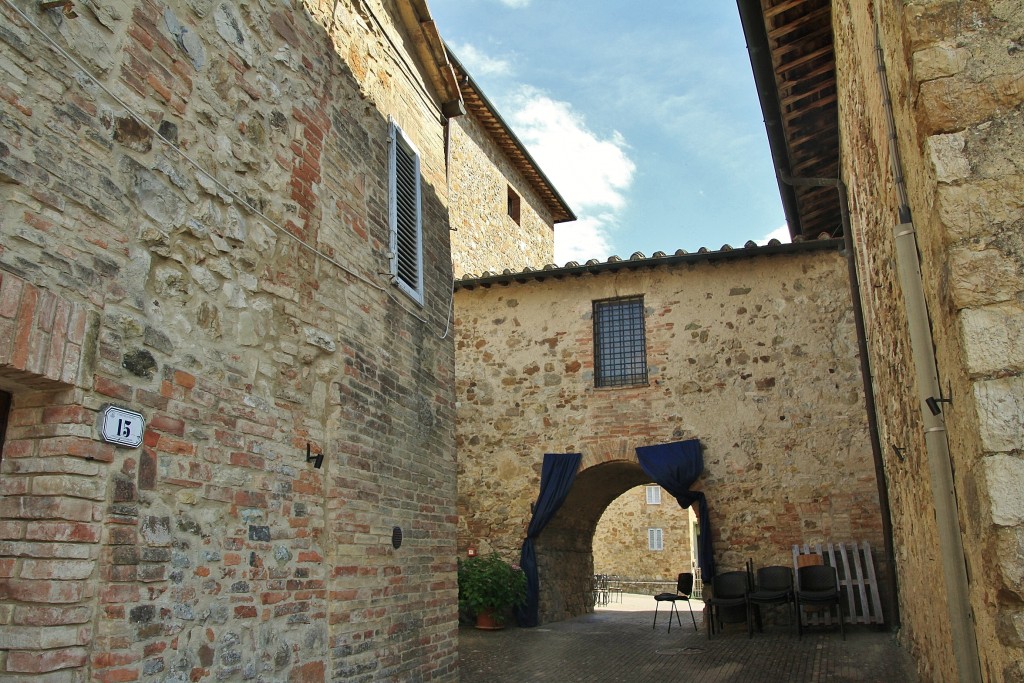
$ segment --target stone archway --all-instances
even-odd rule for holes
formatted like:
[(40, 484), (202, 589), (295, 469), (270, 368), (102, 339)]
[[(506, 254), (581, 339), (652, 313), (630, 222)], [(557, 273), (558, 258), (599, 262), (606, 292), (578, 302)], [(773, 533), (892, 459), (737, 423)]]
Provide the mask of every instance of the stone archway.
[(565, 502), (537, 540), (536, 547), (540, 577), (540, 622), (544, 623), (566, 619), (592, 611), (591, 581), (593, 574), (592, 540), (598, 523), (605, 509), (618, 497), (635, 486), (652, 483), (652, 479), (641, 469), (634, 456), (634, 460), (616, 460), (600, 462), (580, 471)]

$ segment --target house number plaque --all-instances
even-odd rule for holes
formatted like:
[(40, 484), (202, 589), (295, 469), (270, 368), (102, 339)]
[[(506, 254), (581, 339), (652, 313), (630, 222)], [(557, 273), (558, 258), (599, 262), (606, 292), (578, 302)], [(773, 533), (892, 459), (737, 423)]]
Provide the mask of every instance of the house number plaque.
[(102, 413), (101, 429), (101, 437), (105, 441), (134, 448), (141, 444), (145, 427), (144, 417), (140, 413), (109, 405)]

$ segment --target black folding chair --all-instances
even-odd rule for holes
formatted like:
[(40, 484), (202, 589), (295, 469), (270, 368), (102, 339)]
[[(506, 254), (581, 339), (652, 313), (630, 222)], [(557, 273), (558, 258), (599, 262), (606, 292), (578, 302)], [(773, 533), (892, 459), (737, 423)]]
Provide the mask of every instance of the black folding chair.
[(694, 579), (693, 573), (680, 573), (677, 578), (677, 585), (675, 593), (664, 592), (654, 596), (656, 603), (656, 609), (652, 629), (656, 627), (658, 612), (661, 602), (669, 602), (671, 606), (669, 617), (668, 631), (671, 632), (672, 614), (675, 613), (678, 625), (681, 626), (681, 622), (676, 605), (677, 601), (686, 601), (695, 630), (697, 630), (695, 619), (692, 608), (689, 601), (692, 594)]

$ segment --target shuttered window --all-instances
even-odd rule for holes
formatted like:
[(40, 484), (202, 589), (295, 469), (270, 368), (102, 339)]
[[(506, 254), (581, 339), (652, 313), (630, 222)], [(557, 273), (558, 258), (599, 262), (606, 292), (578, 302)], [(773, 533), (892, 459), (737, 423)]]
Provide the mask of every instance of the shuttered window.
[(661, 551), (664, 549), (663, 540), (663, 530), (660, 528), (648, 528), (648, 536), (649, 550), (656, 551)]
[(646, 500), (647, 504), (661, 504), (661, 488), (658, 486), (646, 486)]
[(507, 212), (509, 217), (518, 225), (520, 224), (521, 216), (521, 198), (510, 185), (507, 190)]
[(423, 304), (423, 246), (421, 200), (420, 162), (418, 152), (396, 123), (392, 121), (390, 127), (390, 194), (389, 199), (390, 221), (390, 264), (392, 278), (397, 285), (418, 303)]

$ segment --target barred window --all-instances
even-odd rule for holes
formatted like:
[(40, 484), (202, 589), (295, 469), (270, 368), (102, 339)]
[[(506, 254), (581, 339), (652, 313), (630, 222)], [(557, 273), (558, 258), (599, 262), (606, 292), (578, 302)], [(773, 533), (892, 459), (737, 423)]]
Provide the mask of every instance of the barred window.
[(646, 343), (645, 336), (643, 296), (630, 297), (593, 302), (595, 387), (635, 386), (647, 384)]

